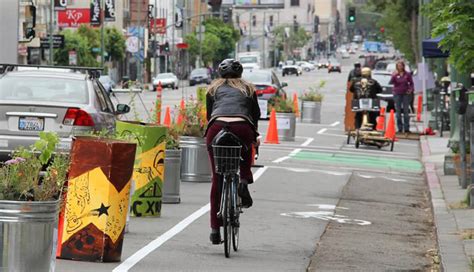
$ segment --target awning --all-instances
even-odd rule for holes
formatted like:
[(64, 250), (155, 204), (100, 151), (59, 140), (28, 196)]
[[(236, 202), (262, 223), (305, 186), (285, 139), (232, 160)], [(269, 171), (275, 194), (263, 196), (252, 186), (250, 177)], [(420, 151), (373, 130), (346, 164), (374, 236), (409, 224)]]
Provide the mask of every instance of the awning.
[(422, 41), (422, 49), (423, 57), (428, 58), (445, 58), (449, 57), (449, 51), (443, 51), (443, 50), (439, 48), (439, 43), (442, 39), (444, 37), (435, 37), (437, 38), (427, 39)]

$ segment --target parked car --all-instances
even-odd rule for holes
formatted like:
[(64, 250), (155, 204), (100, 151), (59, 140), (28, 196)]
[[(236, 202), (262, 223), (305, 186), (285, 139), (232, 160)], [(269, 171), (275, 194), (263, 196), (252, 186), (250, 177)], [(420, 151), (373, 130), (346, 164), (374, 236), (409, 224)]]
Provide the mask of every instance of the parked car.
[(346, 51), (342, 53), (341, 56), (343, 59), (347, 59), (351, 57), (350, 56), (349, 52)]
[(296, 64), (301, 67), (304, 71), (308, 72), (312, 70), (315, 70), (315, 66), (312, 64), (308, 62), (304, 61), (298, 61)]
[(273, 71), (263, 70), (258, 70), (250, 71), (244, 70), (242, 77), (245, 80), (255, 85), (258, 98), (261, 99), (267, 100), (275, 96), (281, 96), (286, 98), (286, 93), (284, 89), (288, 84), (284, 82), (280, 82), (277, 76)]
[(158, 74), (153, 80), (153, 90), (155, 91), (158, 85), (160, 81), (163, 88), (169, 87), (168, 88), (174, 89), (178, 89), (179, 88), (177, 76), (172, 73), (160, 73), (162, 74)]
[(192, 70), (192, 71), (190, 75), (189, 82), (190, 87), (201, 83), (210, 84), (212, 80), (212, 76), (207, 68), (199, 68)]
[(107, 94), (105, 89), (98, 79), (100, 73), (92, 68), (79, 70), (75, 68), (68, 69), (51, 67), (41, 68), (37, 66), (17, 65), (0, 65), (0, 140), (2, 144), (0, 155), (1, 160), (8, 159), (11, 152), (20, 146), (29, 146), (39, 139), (39, 133), (43, 131), (52, 131), (57, 133), (60, 138), (58, 150), (69, 151), (73, 135), (83, 134), (93, 130), (99, 131), (103, 130), (114, 131), (116, 116), (129, 112), (130, 108), (124, 104), (118, 104), (116, 108)]
[[(393, 63), (389, 63), (386, 67), (385, 71), (389, 73), (393, 73), (396, 69), (396, 62), (391, 62)], [(410, 73), (411, 71), (411, 70), (408, 64), (405, 65), (405, 70)]]
[(338, 72), (341, 73), (341, 65), (338, 61), (334, 59), (335, 60), (330, 60), (330, 62), (328, 68), (328, 73), (334, 72)]
[(302, 75), (302, 70), (300, 66), (294, 65), (284, 65), (282, 69), (282, 75), (283, 77), (287, 75), (291, 75), (293, 74), (297, 76)]
[(112, 92), (112, 89), (115, 88), (116, 84), (110, 77), (111, 76), (105, 75), (101, 75), (99, 78), (99, 80), (103, 86), (109, 96)]
[(318, 69), (325, 68), (327, 68), (329, 65), (329, 63), (327, 59), (319, 59), (318, 64)]
[(392, 91), (393, 86), (389, 83), (389, 82), (391, 78), (391, 73), (384, 71), (373, 71), (372, 74), (372, 78), (378, 82), (381, 86), (383, 91), (382, 92), (381, 99), (385, 100), (387, 103), (387, 112), (390, 112), (391, 109), (394, 109), (394, 103)]

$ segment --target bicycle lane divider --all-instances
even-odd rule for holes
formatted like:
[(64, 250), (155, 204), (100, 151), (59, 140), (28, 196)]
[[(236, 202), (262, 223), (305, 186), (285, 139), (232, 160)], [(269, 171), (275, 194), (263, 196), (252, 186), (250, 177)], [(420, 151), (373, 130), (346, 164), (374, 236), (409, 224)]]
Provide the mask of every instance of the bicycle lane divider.
[(277, 159), (271, 162), (276, 163), (280, 163), (288, 159), (289, 159), (297, 154), (303, 150), (299, 148), (298, 148), (296, 149), (295, 149), (287, 156), (282, 157)]
[[(140, 261), (152, 252), (158, 249), (162, 245), (169, 240), (178, 234), (195, 221), (205, 214), (210, 211), (210, 203), (208, 203), (187, 217), (163, 234), (159, 236), (155, 239), (129, 257), (118, 266), (111, 271), (114, 272), (123, 272), (128, 271)], [(254, 174), (254, 181), (257, 181), (269, 167), (264, 167), (257, 170)]]

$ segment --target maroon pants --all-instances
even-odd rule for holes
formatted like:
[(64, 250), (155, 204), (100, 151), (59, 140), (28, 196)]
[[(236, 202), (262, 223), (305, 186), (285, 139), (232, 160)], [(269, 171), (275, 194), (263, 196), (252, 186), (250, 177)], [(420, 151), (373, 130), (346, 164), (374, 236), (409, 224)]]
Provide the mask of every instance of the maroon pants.
[[(241, 155), (243, 159), (240, 166), (240, 177), (247, 180), (249, 184), (253, 182), (253, 176), (251, 170), (251, 146), (255, 139), (255, 131), (249, 123), (244, 121), (232, 122), (225, 122), (217, 120), (212, 123), (208, 129), (206, 136), (207, 146), (210, 147), (215, 136), (223, 127), (227, 126), (229, 130), (241, 139), (243, 144), (248, 148), (243, 147)], [(220, 183), (219, 177), (215, 172), (215, 168), (212, 148), (208, 148), (208, 151), (212, 169), (212, 180), (210, 196), (210, 224), (212, 229), (217, 229), (222, 225), (217, 216), (220, 204)]]

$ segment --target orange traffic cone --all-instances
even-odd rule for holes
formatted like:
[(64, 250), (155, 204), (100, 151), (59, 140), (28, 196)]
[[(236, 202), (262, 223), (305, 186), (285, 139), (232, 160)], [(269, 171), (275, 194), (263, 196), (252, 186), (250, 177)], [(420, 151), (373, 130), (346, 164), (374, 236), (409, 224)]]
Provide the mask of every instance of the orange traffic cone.
[(394, 111), (393, 108), (390, 112), (390, 115), (388, 121), (388, 125), (384, 135), (385, 137), (394, 141), (396, 140), (395, 123)]
[(276, 114), (275, 109), (272, 109), (269, 123), (269, 127), (268, 127), (266, 136), (265, 143), (274, 144), (279, 144), (278, 135), (277, 123), (276, 118)]
[(418, 96), (417, 111), (417, 116), (416, 118), (417, 122), (421, 122), (422, 105), (422, 95), (420, 95)]
[(165, 117), (164, 118), (163, 125), (167, 127), (170, 127), (171, 123), (170, 107), (166, 107)]
[(293, 106), (295, 114), (296, 117), (300, 117), (300, 113), (298, 99), (296, 92), (295, 94), (294, 92), (293, 97)]
[(376, 128), (377, 131), (384, 131), (385, 129), (385, 107), (381, 107), (379, 117), (377, 117), (377, 121)]
[(183, 97), (180, 103), (180, 108), (177, 121), (177, 124), (180, 125), (184, 120), (185, 103), (185, 102)]

